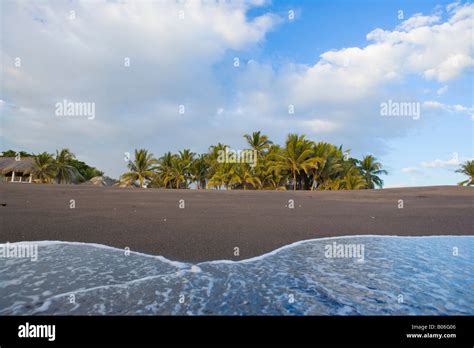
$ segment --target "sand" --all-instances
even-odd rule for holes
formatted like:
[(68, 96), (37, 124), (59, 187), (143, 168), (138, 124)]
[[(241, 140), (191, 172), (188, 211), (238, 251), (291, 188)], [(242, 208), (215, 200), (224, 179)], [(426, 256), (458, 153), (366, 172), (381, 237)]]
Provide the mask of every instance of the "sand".
[[(195, 262), (220, 259), (239, 260), (261, 255), (283, 246), (297, 241), (323, 237), (368, 234), (410, 236), (445, 235), (474, 235), (474, 188), (451, 186), (373, 190), (317, 192), (301, 191), (241, 191), (132, 189), (75, 185), (50, 185), (2, 183), (0, 187), (0, 243), (7, 242), (45, 240), (73, 241), (103, 244), (166, 257), (172, 260)], [(403, 209), (399, 208), (399, 200), (403, 200)], [(294, 208), (290, 210), (291, 199), (294, 203)], [(240, 255), (235, 255), (236, 247)], [(75, 207), (71, 209), (73, 199)]]

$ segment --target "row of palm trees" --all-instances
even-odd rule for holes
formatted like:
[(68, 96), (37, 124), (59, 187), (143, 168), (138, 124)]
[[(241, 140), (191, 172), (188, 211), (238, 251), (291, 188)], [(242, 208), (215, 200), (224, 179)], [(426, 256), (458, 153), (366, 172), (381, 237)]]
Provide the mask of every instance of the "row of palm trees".
[(130, 171), (121, 176), (121, 183), (131, 185), (136, 183), (141, 187), (155, 187), (181, 189), (188, 188), (192, 185), (199, 189), (207, 188), (224, 189), (282, 189), (305, 190), (336, 190), (371, 189), (384, 186), (380, 175), (387, 173), (373, 155), (367, 155), (361, 160), (350, 157), (349, 151), (325, 142), (316, 142), (306, 139), (305, 135), (289, 134), (283, 147), (272, 142), (259, 131), (244, 135), (250, 149), (256, 156), (256, 163), (231, 163), (219, 160), (219, 154), (229, 148), (226, 144), (219, 143), (210, 147), (207, 153), (198, 155), (186, 149), (175, 154), (168, 152), (157, 159), (148, 151), (144, 149), (135, 150), (135, 158), (127, 164)]
[(34, 156), (34, 163), (32, 171), (32, 174), (34, 178), (42, 183), (69, 183), (73, 181), (82, 181), (87, 180), (94, 176), (103, 174), (103, 173), (94, 168), (87, 165), (83, 162), (77, 160), (72, 152), (68, 149), (63, 149), (59, 151), (57, 150), (55, 156), (46, 152)]
[[(359, 160), (349, 156), (349, 151), (325, 142), (312, 142), (303, 135), (289, 134), (283, 147), (272, 143), (267, 136), (257, 132), (244, 136), (249, 146), (257, 156), (256, 166), (249, 163), (228, 163), (219, 161), (219, 153), (229, 146), (219, 143), (210, 147), (208, 153), (197, 155), (186, 149), (175, 154), (168, 152), (158, 159), (145, 149), (135, 150), (135, 158), (127, 164), (130, 171), (121, 176), (121, 182), (125, 185), (137, 184), (141, 187), (188, 188), (192, 185), (199, 189), (209, 188), (242, 189), (345, 190), (383, 187), (383, 182), (379, 175), (388, 174), (374, 156), (368, 155)], [(100, 176), (104, 173), (76, 159), (69, 149), (57, 150), (55, 156), (45, 152), (34, 156), (33, 177), (42, 183), (66, 183), (88, 180), (95, 176)], [(458, 185), (474, 186), (474, 160), (469, 160), (459, 166), (457, 172), (465, 175), (469, 178)]]

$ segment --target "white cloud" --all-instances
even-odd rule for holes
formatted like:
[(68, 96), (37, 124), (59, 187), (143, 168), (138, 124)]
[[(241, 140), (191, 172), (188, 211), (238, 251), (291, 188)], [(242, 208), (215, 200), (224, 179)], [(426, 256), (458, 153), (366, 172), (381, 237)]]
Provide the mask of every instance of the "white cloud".
[(474, 107), (468, 107), (463, 105), (457, 104), (452, 104), (454, 105), (442, 103), (437, 101), (433, 101), (429, 100), (430, 101), (424, 101), (422, 104), (423, 109), (428, 110), (436, 110), (445, 111), (451, 113), (458, 113), (466, 115), (471, 116), (471, 118), (474, 113)]
[[(122, 153), (143, 145), (158, 153), (208, 142), (209, 121), (218, 109), (224, 110), (226, 96), (219, 85), (213, 71), (213, 65), (222, 61), (230, 50), (253, 50), (280, 21), (279, 17), (269, 12), (249, 19), (246, 12), (252, 7), (262, 5), (263, 1), (233, 1), (214, 5), (204, 2), (192, 1), (181, 4), (177, 2), (154, 2), (144, 1), (124, 3), (78, 1), (74, 2), (12, 2), (2, 4), (2, 26), (8, 34), (2, 37), (1, 51), (4, 93), (1, 97), (9, 107), (2, 112), (2, 143), (32, 151), (53, 150), (58, 147), (69, 147), (79, 156), (96, 159), (92, 162), (116, 176), (123, 168)], [(54, 104), (64, 99), (96, 103), (96, 118), (91, 121), (54, 117)], [(182, 103), (185, 107), (185, 115), (178, 115), (178, 107)], [(15, 57), (21, 58), (21, 67), (14, 67)], [(130, 58), (130, 67), (123, 66), (125, 58)], [(75, 11), (75, 19), (69, 19), (70, 11)]]
[(456, 167), (465, 161), (471, 159), (467, 157), (459, 156), (456, 152), (452, 154), (451, 158), (447, 159), (439, 159), (439, 158), (429, 161), (420, 162), (420, 166), (425, 169), (423, 170), (416, 166), (405, 167), (400, 170), (402, 173), (409, 174), (422, 174), (425, 176), (439, 169), (447, 168), (451, 169)]
[(457, 54), (449, 57), (445, 60), (436, 66), (432, 68), (428, 69), (424, 71), (424, 75), (428, 80), (435, 79), (439, 81), (446, 81), (452, 79), (456, 77), (464, 70), (474, 65), (474, 59), (464, 54)]
[[(440, 23), (440, 16), (425, 18), (418, 17), (403, 26), (403, 31), (375, 29), (366, 36), (371, 41), (366, 47), (351, 47), (325, 52), (315, 64), (309, 66), (305, 65), (289, 64), (277, 70), (268, 65), (253, 61), (246, 68), (245, 74), (239, 78), (238, 90), (243, 92), (237, 96), (238, 105), (247, 105), (246, 112), (248, 121), (260, 118), (260, 115), (271, 115), (285, 124), (285, 131), (293, 124), (288, 120), (287, 109), (289, 104), (295, 107), (294, 126), (304, 124), (313, 132), (320, 126), (319, 134), (334, 142), (351, 142), (351, 147), (360, 148), (367, 146), (383, 151), (384, 147), (378, 139), (402, 136), (408, 128), (413, 127), (413, 123), (383, 119), (379, 115), (380, 101), (411, 98), (417, 101), (421, 98), (412, 92), (408, 98), (404, 91), (398, 95), (389, 88), (395, 84), (402, 84), (407, 77), (415, 75), (422, 79), (438, 79), (442, 81), (456, 78), (466, 71), (474, 51), (470, 43), (472, 28), (471, 22), (474, 18), (474, 5), (469, 4), (453, 8), (450, 19)], [(317, 119), (331, 122), (326, 124), (312, 122), (315, 114), (322, 116)], [(435, 105), (428, 101), (424, 106), (428, 108)], [(273, 126), (280, 123), (272, 121)], [(448, 109), (439, 108), (440, 112)], [(461, 12), (465, 13), (461, 16), (457, 16)]]
[(458, 1), (451, 3), (446, 6), (446, 10), (449, 12), (451, 12), (458, 7), (459, 7), (460, 3), (461, 2)]
[(438, 159), (440, 158), (430, 161), (426, 162), (422, 162), (421, 165), (426, 168), (439, 168), (454, 167), (458, 166), (461, 162), (457, 153), (453, 153), (452, 157), (450, 159), (446, 160)]
[[(326, 104), (340, 108), (358, 102), (366, 101), (379, 93), (378, 89), (394, 81), (401, 80), (409, 74), (417, 74), (428, 79), (434, 78), (443, 81), (455, 78), (472, 65), (471, 22), (474, 18), (474, 4), (457, 7), (457, 11), (464, 11), (465, 15), (440, 24), (426, 26), (405, 25), (405, 31), (386, 31), (378, 28), (368, 34), (367, 38), (374, 42), (365, 47), (352, 47), (323, 53), (319, 61), (311, 66), (289, 65), (278, 71), (274, 71), (269, 67), (253, 62), (258, 68), (249, 69), (249, 81), (245, 85), (252, 90), (253, 96), (259, 95), (262, 101), (267, 105), (267, 100), (277, 100), (283, 104), (293, 104), (300, 110), (310, 111), (315, 108), (323, 108)], [(432, 19), (424, 20), (425, 24), (436, 22)]]
[(439, 81), (445, 81), (455, 78), (468, 68), (474, 65), (473, 55), (473, 48), (471, 44), (472, 22), (474, 18), (474, 4), (468, 4), (454, 8), (450, 19), (446, 22), (438, 24), (428, 25), (437, 22), (437, 17), (417, 17), (409, 19), (403, 23), (411, 22), (421, 24), (421, 26), (408, 25), (403, 31), (389, 31), (377, 29), (368, 34), (367, 39), (376, 41), (376, 45), (386, 47), (386, 57), (381, 56), (374, 68), (384, 67), (385, 69), (390, 66), (393, 70), (408, 73), (422, 73), (426, 79), (435, 79)]
[(418, 168), (416, 167), (405, 167), (401, 169), (401, 172), (406, 173), (413, 174), (415, 173), (419, 173), (420, 172)]
[(430, 109), (436, 109), (440, 110), (447, 109), (447, 106), (444, 104), (440, 102), (434, 101), (426, 101), (421, 105), (425, 108)]
[(319, 119), (310, 119), (312, 120), (303, 121), (302, 124), (304, 129), (309, 129), (310, 133), (315, 134), (325, 133), (334, 131), (338, 129), (341, 125), (331, 121)]
[[(369, 43), (363, 47), (349, 47), (323, 53), (313, 65), (287, 64), (278, 69), (254, 59), (236, 69), (232, 67), (234, 54), (245, 51), (248, 55), (265, 41), (266, 34), (282, 23), (282, 19), (269, 12), (250, 19), (248, 12), (252, 7), (262, 5), (264, 1), (257, 0), (252, 2), (230, 1), (213, 5), (191, 0), (185, 3), (140, 1), (121, 4), (108, 2), (5, 2), (1, 16), (3, 28), (10, 34), (2, 37), (1, 56), (4, 68), (2, 104), (3, 142), (33, 151), (51, 150), (61, 146), (68, 147), (115, 175), (123, 169), (122, 153), (144, 145), (157, 154), (195, 146), (194, 151), (204, 151), (210, 143), (220, 141), (238, 147), (244, 133), (260, 129), (278, 142), (290, 131), (310, 132), (325, 140), (349, 145), (353, 150), (382, 152), (386, 149), (385, 140), (402, 135), (415, 124), (379, 117), (380, 101), (397, 98), (390, 86), (403, 83), (407, 76), (446, 81), (458, 77), (474, 64), (471, 39), (474, 4), (450, 6), (450, 18), (442, 23), (439, 15), (425, 16), (418, 14), (406, 20), (395, 30), (374, 29), (367, 36)], [(54, 104), (62, 99), (96, 102), (96, 117), (94, 121), (59, 119), (53, 115)], [(423, 106), (433, 110), (472, 113), (472, 108), (427, 101)], [(15, 57), (21, 57), (22, 67), (16, 68), (13, 64)], [(185, 115), (178, 115), (179, 104), (185, 105)], [(76, 10), (76, 19), (69, 20), (69, 10)], [(123, 67), (125, 57), (130, 57), (130, 67)], [(294, 105), (295, 114), (288, 114), (288, 105)], [(216, 73), (215, 65), (229, 66)], [(183, 10), (184, 20), (178, 17)]]
[(438, 96), (442, 95), (448, 91), (448, 86), (446, 85), (442, 87), (437, 90), (437, 95), (440, 95)]
[(414, 15), (400, 24), (397, 28), (397, 30), (399, 30), (408, 31), (416, 28), (433, 24), (439, 22), (440, 18), (440, 17), (436, 15), (430, 16), (423, 16), (423, 15), (419, 13)]

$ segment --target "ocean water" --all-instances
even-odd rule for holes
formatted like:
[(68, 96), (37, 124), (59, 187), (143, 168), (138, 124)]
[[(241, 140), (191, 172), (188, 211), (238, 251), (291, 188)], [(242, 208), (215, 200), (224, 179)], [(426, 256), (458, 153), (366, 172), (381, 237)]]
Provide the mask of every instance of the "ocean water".
[[(93, 244), (46, 241), (38, 243), (38, 261), (25, 258), (0, 258), (0, 315), (243, 315), (474, 315), (474, 236), (408, 237), (374, 236), (352, 236), (348, 237), (327, 238), (298, 242), (258, 257), (238, 262), (216, 261), (193, 264), (170, 261), (162, 257), (133, 253), (126, 256), (124, 250)], [(328, 249), (336, 245), (363, 245), (363, 258), (344, 254), (332, 254), (328, 255)]]

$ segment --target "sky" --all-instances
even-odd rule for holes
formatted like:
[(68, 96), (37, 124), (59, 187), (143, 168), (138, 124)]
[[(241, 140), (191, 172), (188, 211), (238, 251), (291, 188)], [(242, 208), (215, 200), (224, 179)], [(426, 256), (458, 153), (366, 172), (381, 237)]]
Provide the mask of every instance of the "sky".
[[(36, 153), (68, 147), (80, 159), (116, 178), (127, 169), (124, 154), (138, 148), (147, 148), (157, 157), (166, 152), (188, 148), (197, 153), (206, 152), (210, 144), (225, 143), (236, 149), (246, 148), (243, 134), (259, 130), (276, 143), (283, 144), (288, 133), (299, 133), (314, 141), (328, 141), (349, 150), (354, 158), (373, 153), (390, 173), (383, 177), (386, 187), (439, 185), (452, 185), (464, 179), (456, 170), (461, 162), (474, 158), (474, 123), (473, 92), (474, 48), (473, 39), (474, 3), (463, 1), (375, 1), (371, 0), (291, 1), (209, 1), (5, 1), (0, 3), (0, 22), (2, 34), (0, 41), (1, 77), (0, 101), (1, 127), (1, 150), (13, 149)], [(94, 107), (94, 114), (60, 113), (57, 105), (65, 103), (85, 103)], [(397, 114), (393, 106), (403, 110), (403, 105), (411, 107)], [(390, 105), (388, 114), (382, 112), (382, 105)]]

